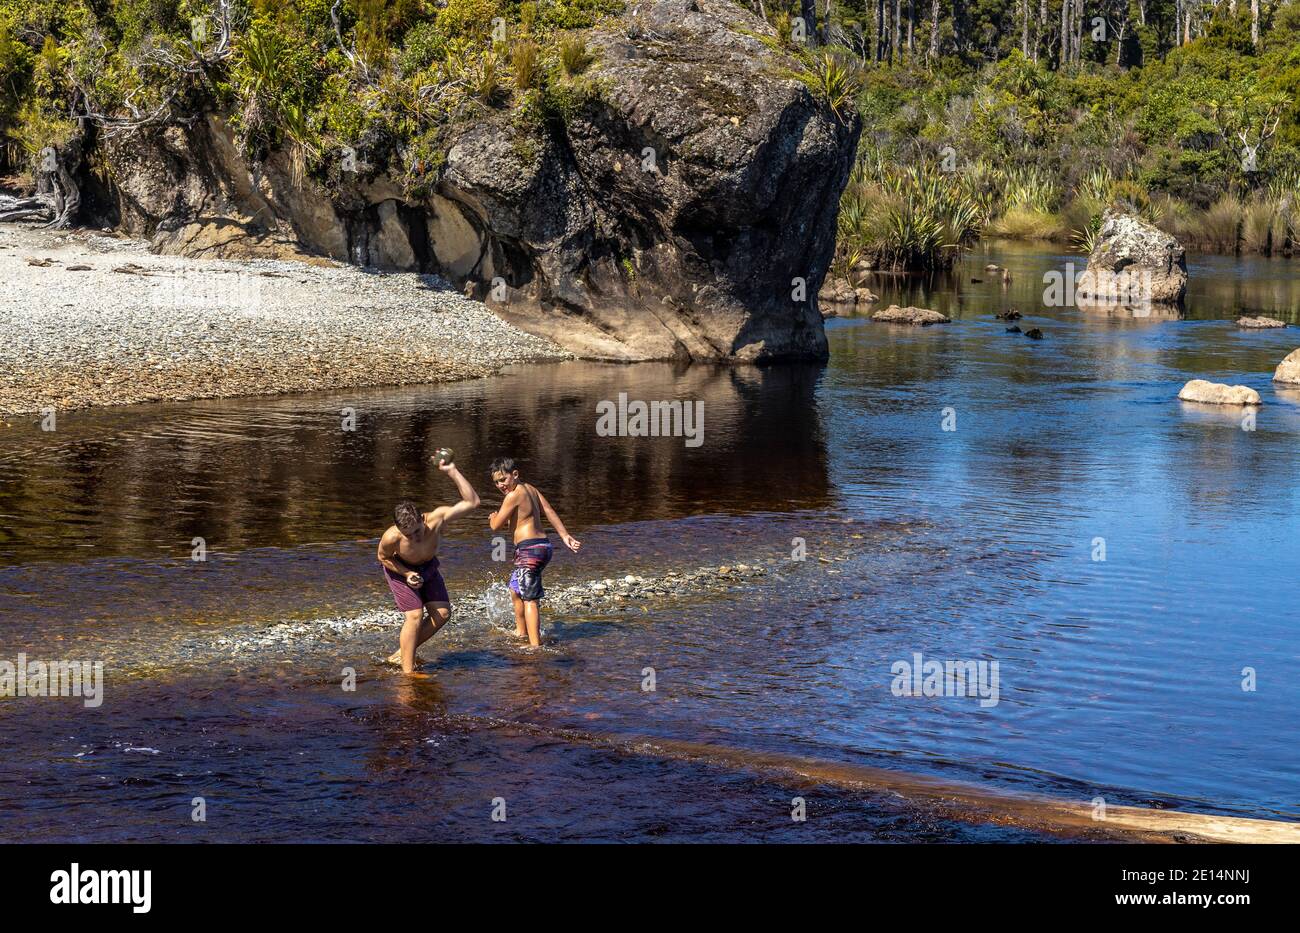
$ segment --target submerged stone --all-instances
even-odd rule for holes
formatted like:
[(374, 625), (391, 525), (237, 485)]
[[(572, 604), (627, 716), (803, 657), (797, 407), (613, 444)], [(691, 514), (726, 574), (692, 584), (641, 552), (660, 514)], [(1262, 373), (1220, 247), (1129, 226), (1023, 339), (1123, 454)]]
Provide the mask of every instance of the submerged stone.
[(1272, 318), (1260, 316), (1240, 316), (1236, 322), (1237, 326), (1246, 329), (1269, 329), (1284, 328), (1287, 326), (1285, 322)]
[(924, 326), (951, 322), (947, 316), (934, 310), (915, 307), (901, 307), (897, 305), (893, 305), (872, 314), (871, 320), (881, 322)]

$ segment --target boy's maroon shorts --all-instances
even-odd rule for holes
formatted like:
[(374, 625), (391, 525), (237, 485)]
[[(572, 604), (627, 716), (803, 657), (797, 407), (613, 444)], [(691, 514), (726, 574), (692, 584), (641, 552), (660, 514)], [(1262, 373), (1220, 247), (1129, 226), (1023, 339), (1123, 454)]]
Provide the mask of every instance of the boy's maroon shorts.
[(408, 586), (404, 575), (397, 575), (381, 564), (389, 587), (394, 597), (398, 609), (403, 612), (418, 610), (429, 602), (441, 602), (450, 603), (449, 595), (444, 581), (438, 569), (439, 562), (436, 557), (416, 569), (423, 579), (422, 585), (418, 590)]

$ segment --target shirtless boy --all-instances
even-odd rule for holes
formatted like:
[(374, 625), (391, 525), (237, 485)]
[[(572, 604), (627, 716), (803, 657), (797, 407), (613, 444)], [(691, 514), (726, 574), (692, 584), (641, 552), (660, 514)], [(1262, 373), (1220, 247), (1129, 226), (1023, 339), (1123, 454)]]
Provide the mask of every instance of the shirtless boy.
[(502, 506), (489, 517), (492, 531), (500, 530), (513, 520), (513, 539), (515, 547), (514, 569), (509, 582), (518, 637), (527, 637), (531, 646), (537, 647), (541, 645), (539, 600), (545, 596), (540, 576), (552, 557), (552, 546), (544, 531), (543, 515), (566, 545), (576, 553), (581, 543), (568, 534), (563, 523), (546, 499), (535, 486), (520, 481), (518, 468), (512, 458), (502, 457), (492, 462), (491, 473), (494, 484), (505, 496)]
[[(450, 618), (450, 600), (444, 581), (439, 571), (437, 553), (442, 531), (447, 522), (473, 511), (480, 503), (480, 498), (454, 464), (440, 462), (436, 456), (431, 458), (454, 482), (461, 497), (459, 502), (423, 514), (412, 501), (399, 502), (394, 511), (396, 523), (385, 532), (379, 541), (378, 558), (398, 608), (405, 614), (397, 651), (388, 659), (390, 663), (400, 663), (405, 674), (414, 672), (417, 648), (432, 637)], [(428, 619), (423, 616), (427, 607)]]

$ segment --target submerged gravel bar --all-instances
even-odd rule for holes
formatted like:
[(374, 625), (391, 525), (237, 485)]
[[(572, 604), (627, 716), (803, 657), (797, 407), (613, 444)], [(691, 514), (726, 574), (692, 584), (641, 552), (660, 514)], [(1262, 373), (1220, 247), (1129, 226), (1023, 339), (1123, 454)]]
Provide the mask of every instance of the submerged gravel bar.
[(0, 414), (76, 409), (94, 406), (438, 382), (492, 375), (508, 364), (568, 359), (571, 355), (549, 341), (522, 332), (462, 295), (437, 276), (384, 272), (328, 262), (205, 260), (153, 255), (144, 243), (83, 232), (59, 232), (19, 225), (0, 226)]

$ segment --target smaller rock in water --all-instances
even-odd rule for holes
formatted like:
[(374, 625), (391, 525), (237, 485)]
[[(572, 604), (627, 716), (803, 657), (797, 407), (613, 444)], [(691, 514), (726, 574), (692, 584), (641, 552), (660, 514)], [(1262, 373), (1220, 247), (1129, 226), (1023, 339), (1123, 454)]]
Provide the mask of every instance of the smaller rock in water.
[(1040, 340), (1044, 338), (1044, 333), (1038, 328), (1032, 328), (1029, 330), (1024, 332), (1026, 337), (1035, 340)]
[(1273, 377), (1274, 381), (1285, 384), (1294, 385), (1300, 385), (1300, 347), (1288, 355), (1278, 366)]
[(1005, 332), (1011, 334), (1018, 334), (1022, 333), (1021, 328), (1017, 325), (1013, 325), (1005, 329)]
[(1238, 327), (1249, 329), (1263, 329), (1284, 328), (1287, 326), (1285, 322), (1269, 317), (1242, 316), (1237, 319), (1236, 323)]
[(933, 310), (914, 307), (901, 307), (897, 305), (892, 305), (873, 314), (870, 318), (874, 321), (924, 326), (941, 323), (949, 323), (950, 319), (941, 313)]
[(998, 271), (1000, 267), (994, 263), (989, 263), (984, 266), (984, 271), (989, 272), (994, 272)]
[(1235, 386), (1214, 383), (1204, 380), (1195, 379), (1187, 382), (1178, 395), (1179, 400), (1211, 404), (1230, 405), (1262, 405), (1261, 397), (1257, 391), (1248, 387), (1239, 385)]
[(868, 304), (878, 301), (878, 297), (868, 289), (863, 287), (858, 287), (854, 292), (858, 304)]
[(855, 300), (855, 290), (845, 279), (833, 279), (828, 276), (819, 292), (818, 297), (820, 301), (841, 304), (852, 304)]

